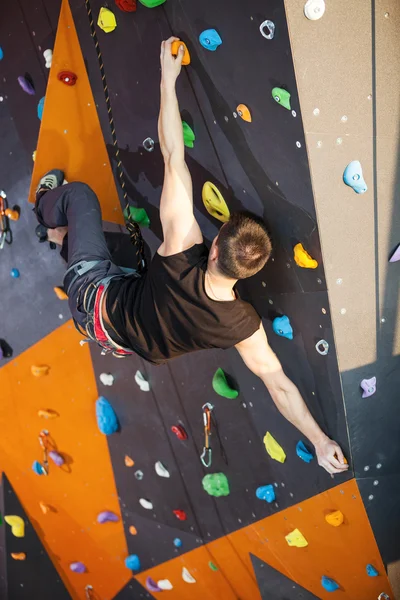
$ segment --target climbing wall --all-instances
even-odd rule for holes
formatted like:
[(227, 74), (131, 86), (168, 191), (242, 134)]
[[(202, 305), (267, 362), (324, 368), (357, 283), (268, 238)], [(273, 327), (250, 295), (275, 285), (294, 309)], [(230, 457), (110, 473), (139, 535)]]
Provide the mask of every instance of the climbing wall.
[[(175, 33), (187, 43), (192, 59), (177, 83), (182, 117), (192, 126), (196, 136), (194, 148), (186, 151), (186, 160), (193, 177), (196, 215), (208, 243), (216, 235), (220, 223), (207, 214), (201, 199), (201, 189), (207, 179), (217, 185), (231, 210), (245, 208), (263, 217), (270, 226), (275, 250), (268, 267), (240, 288), (243, 296), (252, 302), (261, 315), (271, 344), (288, 374), (298, 386), (320, 426), (342, 446), (351, 466), (347, 475), (332, 478), (313, 461), (305, 463), (295, 453), (301, 435), (280, 416), (262, 383), (248, 371), (235, 351), (207, 351), (180, 358), (160, 368), (149, 365), (137, 357), (122, 361), (102, 356), (97, 348), (81, 347), (70, 321), (55, 330), (0, 369), (0, 422), (6, 432), (1, 441), (1, 465), (22, 505), (12, 507), (28, 528), (33, 528), (72, 598), (149, 598), (162, 589), (172, 598), (232, 599), (330, 598), (329, 584), (343, 598), (375, 600), (382, 591), (393, 597), (365, 507), (378, 534), (385, 530), (385, 513), (369, 504), (379, 493), (393, 515), (397, 507), (389, 484), (396, 478), (394, 462), (381, 448), (374, 458), (385, 477), (357, 479), (363, 442), (356, 419), (360, 380), (375, 375), (361, 363), (356, 312), (345, 335), (354, 335), (351, 352), (344, 343), (328, 291), (337, 279), (357, 281), (346, 256), (333, 252), (341, 247), (347, 203), (339, 210), (336, 198), (368, 199), (343, 186), (343, 170), (351, 160), (360, 160), (370, 189), (372, 152), (365, 157), (351, 153), (367, 146), (347, 129), (339, 144), (331, 109), (312, 150), (314, 117), (327, 114), (334, 93), (317, 85), (316, 74), (323, 60), (314, 47), (324, 39), (325, 65), (334, 53), (327, 40), (336, 38), (342, 2), (319, 21), (307, 21), (298, 3), (288, 1), (285, 7), (282, 1), (237, 3), (169, 1), (153, 10), (139, 3), (136, 12), (126, 14), (113, 5), (118, 27), (108, 34), (96, 27), (113, 113), (108, 111), (85, 1), (63, 0), (29, 199), (42, 173), (55, 165), (65, 169), (67, 180), (82, 179), (96, 188), (106, 220), (121, 223), (119, 178), (109, 122), (113, 118), (129, 201), (146, 209), (152, 226), (144, 233), (149, 251), (154, 252), (162, 239), (158, 209), (164, 168), (157, 138), (159, 99), (159, 48), (161, 40)], [(21, 541), (27, 559), (10, 564), (11, 531), (6, 531), (8, 588), (24, 583), (19, 566), (29, 571), (39, 550), (30, 537)], [(43, 458), (37, 435), (46, 427), (65, 463), (60, 468), (51, 463), (48, 477), (37, 475), (30, 466)], [(118, 431), (105, 438), (95, 424), (95, 400), (99, 395), (108, 398), (118, 419)], [(214, 405), (213, 464), (206, 469), (199, 460), (204, 444), (202, 406), (208, 401)], [(205, 474), (225, 474), (230, 494), (218, 498), (206, 493), (201, 483)], [(221, 367), (239, 394), (235, 399), (218, 396), (211, 385), (217, 367)], [(202, 31), (212, 27), (220, 33), (223, 43), (214, 53), (204, 49), (197, 39)], [(283, 464), (270, 458), (262, 441), (268, 430), (287, 453)], [(300, 268), (294, 260), (293, 247), (300, 242), (319, 264), (315, 269)], [(273, 333), (272, 320), (288, 315), (295, 336), (291, 340)], [(387, 394), (392, 394), (396, 375), (387, 354), (380, 367), (388, 373)], [(68, 87), (57, 78), (61, 69), (78, 74), (76, 86)], [(256, 496), (256, 489), (270, 484), (275, 498), (270, 504)], [(274, 100), (273, 87), (290, 93), (290, 109)], [(268, 18), (275, 26), (273, 40), (262, 36), (258, 27)], [(249, 107), (253, 122), (242, 121), (236, 109), (241, 102)], [(334, 203), (337, 214), (333, 246), (328, 212)], [(326, 164), (334, 164), (338, 174), (329, 169), (332, 193), (326, 199)], [(344, 128), (352, 125), (347, 102), (340, 112)], [(48, 373), (36, 378), (31, 366), (48, 366)], [(113, 386), (106, 386), (99, 377), (103, 373), (113, 374)], [(102, 512), (109, 511), (115, 522), (97, 522)], [(396, 559), (394, 545), (383, 557), (386, 563)], [(360, 32), (371, 16), (360, 10)], [(154, 150), (147, 153), (142, 140), (153, 138)], [(353, 145), (346, 156), (337, 155), (350, 139)], [(314, 154), (328, 146), (330, 161)], [(102, 2), (92, 1), (94, 23)], [(186, 437), (181, 440), (170, 428), (182, 427)], [(353, 35), (345, 28), (341, 50)], [(370, 247), (358, 223), (358, 239)], [(141, 390), (134, 378), (139, 371), (144, 380)], [(125, 250), (119, 235), (113, 249)], [(346, 275), (331, 275), (344, 264)], [(342, 395), (342, 384), (349, 417), (347, 422)], [(298, 548), (290, 544), (298, 529)], [(354, 225), (358, 209), (347, 218)], [(339, 520), (334, 527), (331, 514), (336, 512)], [(311, 55), (317, 63), (307, 71)], [(332, 325), (339, 343), (337, 354)], [(363, 305), (369, 319), (371, 305)]]

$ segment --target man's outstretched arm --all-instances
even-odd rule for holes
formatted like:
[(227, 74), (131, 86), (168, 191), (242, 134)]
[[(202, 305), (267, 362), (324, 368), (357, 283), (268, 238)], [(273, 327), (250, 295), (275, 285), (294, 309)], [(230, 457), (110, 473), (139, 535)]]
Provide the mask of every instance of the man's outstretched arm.
[(320, 428), (312, 416), (295, 384), (286, 376), (277, 357), (269, 345), (262, 323), (260, 329), (249, 338), (239, 343), (236, 347), (248, 368), (263, 380), (276, 406), (283, 416), (308, 438), (315, 448), (319, 465), (323, 467), (330, 473), (339, 473), (347, 470), (349, 466), (345, 463), (342, 451), (338, 444), (328, 438)]
[(162, 71), (161, 86), (161, 101), (158, 128), (160, 145), (164, 160), (165, 168), (164, 181), (160, 204), (160, 215), (163, 231), (164, 241), (158, 250), (159, 254), (166, 256), (180, 252), (203, 240), (200, 228), (194, 216), (193, 209), (193, 196), (191, 176), (185, 161), (182, 125), (176, 93), (175, 85), (181, 69), (183, 54), (183, 47), (181, 47), (176, 58), (171, 54), (171, 43), (178, 38), (173, 37), (166, 41), (162, 42), (160, 59)]

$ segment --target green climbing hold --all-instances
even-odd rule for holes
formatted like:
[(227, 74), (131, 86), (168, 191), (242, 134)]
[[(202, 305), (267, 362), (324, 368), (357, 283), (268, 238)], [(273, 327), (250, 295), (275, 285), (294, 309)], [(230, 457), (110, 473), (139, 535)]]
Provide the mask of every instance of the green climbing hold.
[(141, 4), (149, 8), (153, 8), (158, 6), (164, 3), (167, 0), (139, 0)]
[(208, 564), (209, 568), (214, 571), (218, 571), (218, 567), (211, 561)]
[(217, 394), (226, 398), (233, 399), (237, 398), (239, 393), (236, 389), (231, 388), (227, 381), (224, 371), (220, 368), (218, 368), (213, 377), (212, 384), (214, 390)]
[(276, 87), (272, 89), (272, 96), (277, 103), (281, 105), (288, 110), (291, 110), (291, 106), (290, 101), (291, 94), (286, 90), (281, 88)]
[(194, 146), (195, 136), (194, 132), (190, 126), (184, 121), (182, 121), (183, 134), (184, 144), (186, 147), (193, 148)]
[(0, 512), (0, 525), (4, 524), (3, 523), (2, 517)]
[(150, 220), (147, 214), (145, 209), (130, 206), (125, 208), (124, 213), (124, 218), (131, 221), (136, 222), (139, 226), (144, 227), (150, 227)]
[(204, 489), (209, 495), (217, 497), (229, 495), (230, 491), (229, 488), (229, 484), (226, 476), (222, 473), (215, 473), (213, 474), (209, 474), (203, 477), (202, 484)]

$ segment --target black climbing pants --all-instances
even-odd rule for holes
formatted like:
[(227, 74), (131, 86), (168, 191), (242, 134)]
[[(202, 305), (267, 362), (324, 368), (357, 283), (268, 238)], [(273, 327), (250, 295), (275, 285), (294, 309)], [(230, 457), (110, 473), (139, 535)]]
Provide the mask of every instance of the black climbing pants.
[(43, 193), (37, 200), (35, 210), (38, 221), (47, 228), (52, 229), (59, 227), (68, 226), (68, 268), (64, 281), (64, 287), (68, 294), (71, 313), (76, 323), (86, 330), (88, 314), (83, 307), (83, 300), (85, 292), (90, 284), (97, 284), (111, 277), (120, 276), (126, 276), (126, 271), (113, 263), (112, 258), (107, 246), (102, 226), (101, 208), (97, 196), (89, 186), (80, 182), (73, 182)]

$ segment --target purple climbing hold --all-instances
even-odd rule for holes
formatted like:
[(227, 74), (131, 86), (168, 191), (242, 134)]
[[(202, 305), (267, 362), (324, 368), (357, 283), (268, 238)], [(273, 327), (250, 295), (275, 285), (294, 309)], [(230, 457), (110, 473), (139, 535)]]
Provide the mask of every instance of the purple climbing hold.
[(400, 261), (400, 243), (399, 243), (393, 252), (390, 257), (389, 262), (393, 262)]
[(118, 522), (119, 520), (119, 516), (114, 513), (110, 511), (102, 511), (97, 517), (97, 522), (101, 524), (103, 524), (109, 522)]
[(146, 580), (145, 584), (147, 589), (151, 592), (159, 592), (163, 591), (151, 577), (147, 577)]
[(49, 456), (58, 467), (60, 467), (63, 465), (65, 461), (62, 455), (56, 451), (53, 450), (49, 452)]
[(35, 95), (35, 90), (33, 84), (30, 79), (26, 76), (19, 76), (18, 78), (18, 82), (20, 86), (27, 94), (31, 95)]
[(78, 561), (70, 564), (70, 570), (76, 573), (85, 573), (86, 571), (86, 567), (83, 563)]
[(366, 398), (372, 396), (376, 391), (376, 377), (373, 377), (369, 379), (363, 379), (360, 384), (361, 389), (363, 390), (362, 397), (362, 398)]

